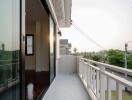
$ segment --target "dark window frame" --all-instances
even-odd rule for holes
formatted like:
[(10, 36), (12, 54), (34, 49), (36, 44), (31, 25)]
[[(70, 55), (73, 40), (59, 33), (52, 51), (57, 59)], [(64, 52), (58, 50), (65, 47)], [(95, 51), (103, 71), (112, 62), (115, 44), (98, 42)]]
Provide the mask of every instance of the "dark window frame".
[(50, 19), (52, 19), (54, 26), (54, 31), (53, 35), (54, 37), (54, 41), (53, 45), (54, 51), (53, 50), (54, 54), (54, 77), (51, 81), (50, 78), (50, 72), (51, 74), (50, 65), (50, 48), (51, 50), (50, 46), (50, 42), (49, 45), (49, 84), (51, 84), (56, 76), (56, 25), (53, 17), (51, 13), (49, 13), (49, 37), (50, 35)]

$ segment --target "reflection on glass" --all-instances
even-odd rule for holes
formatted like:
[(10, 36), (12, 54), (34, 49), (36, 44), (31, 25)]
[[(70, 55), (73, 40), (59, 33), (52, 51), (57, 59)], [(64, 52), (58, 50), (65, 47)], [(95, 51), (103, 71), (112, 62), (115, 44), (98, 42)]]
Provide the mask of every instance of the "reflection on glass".
[(19, 62), (20, 44), (20, 40), (19, 36), (20, 36), (19, 28), (20, 22), (19, 24), (20, 19), (19, 19), (20, 1), (18, 0), (0, 0), (0, 11), (1, 15), (0, 20), (0, 100), (19, 100)]

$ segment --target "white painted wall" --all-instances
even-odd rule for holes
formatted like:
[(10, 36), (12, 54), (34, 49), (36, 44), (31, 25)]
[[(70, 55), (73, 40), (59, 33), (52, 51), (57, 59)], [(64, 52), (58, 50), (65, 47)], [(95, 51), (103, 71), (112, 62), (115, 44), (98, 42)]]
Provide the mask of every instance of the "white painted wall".
[(58, 74), (62, 73), (63, 74), (70, 74), (78, 72), (77, 71), (77, 57), (72, 55), (64, 55), (60, 57), (59, 62), (58, 70)]

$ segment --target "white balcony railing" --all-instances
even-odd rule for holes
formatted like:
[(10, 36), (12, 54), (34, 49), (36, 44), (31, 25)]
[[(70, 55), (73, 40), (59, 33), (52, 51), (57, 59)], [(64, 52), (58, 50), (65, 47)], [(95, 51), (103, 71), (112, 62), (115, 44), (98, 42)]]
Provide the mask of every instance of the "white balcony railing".
[[(111, 65), (98, 62), (82, 58), (80, 59), (79, 60), (78, 73), (84, 85), (87, 90), (87, 91), (93, 100), (112, 100), (112, 91), (114, 90), (116, 93), (116, 100), (122, 100), (123, 94), (124, 93), (126, 88), (131, 92), (132, 92), (132, 81), (131, 83), (132, 70), (130, 70), (126, 69)], [(113, 88), (114, 86), (115, 88), (115, 89)], [(129, 77), (131, 78), (126, 78)], [(128, 77), (125, 77), (126, 76)]]

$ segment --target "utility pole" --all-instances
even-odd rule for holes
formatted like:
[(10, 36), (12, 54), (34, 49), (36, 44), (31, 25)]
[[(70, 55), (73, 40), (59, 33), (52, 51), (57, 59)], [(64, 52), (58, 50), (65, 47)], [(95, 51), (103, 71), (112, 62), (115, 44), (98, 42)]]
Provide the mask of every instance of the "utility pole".
[[(126, 42), (125, 44), (125, 53), (124, 58), (125, 60), (124, 64), (124, 66), (127, 70), (127, 48), (128, 44)], [(127, 86), (125, 86), (125, 90), (128, 90)], [(125, 73), (125, 77), (127, 78), (127, 73)]]
[(125, 59), (124, 65), (127, 70), (127, 48), (128, 44), (126, 42), (125, 45), (125, 57), (124, 55)]
[(127, 60), (128, 53), (127, 46), (128, 48), (128, 43), (132, 42), (132, 41), (129, 41), (125, 43), (125, 52), (124, 56), (125, 62), (124, 63), (124, 67), (127, 69), (128, 66), (127, 65), (128, 61)]
[[(128, 65), (127, 67), (127, 58), (128, 54), (126, 53), (128, 53), (127, 46), (128, 48), (128, 43), (131, 42), (132, 42), (132, 41), (127, 41), (129, 42), (125, 43), (125, 59), (124, 66), (127, 70)], [(126, 85), (125, 90), (128, 90), (128, 87)], [(125, 73), (125, 77), (127, 78), (127, 73)]]

